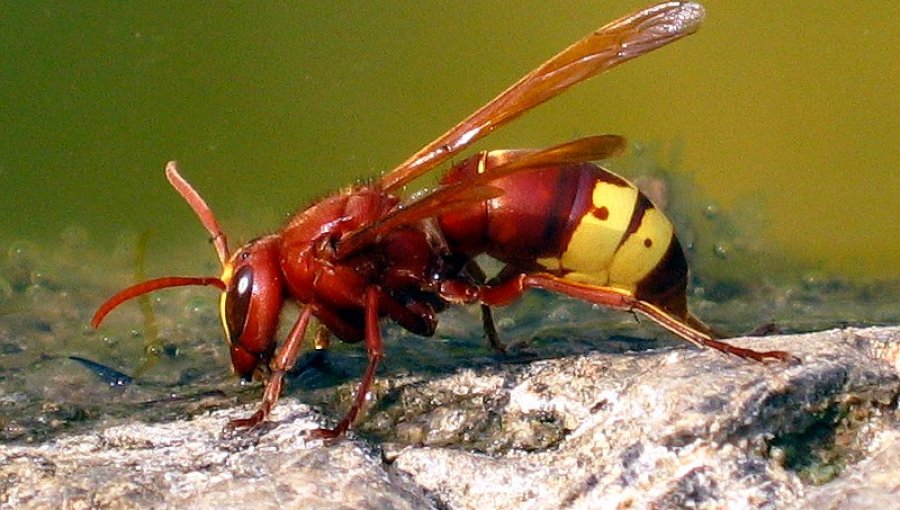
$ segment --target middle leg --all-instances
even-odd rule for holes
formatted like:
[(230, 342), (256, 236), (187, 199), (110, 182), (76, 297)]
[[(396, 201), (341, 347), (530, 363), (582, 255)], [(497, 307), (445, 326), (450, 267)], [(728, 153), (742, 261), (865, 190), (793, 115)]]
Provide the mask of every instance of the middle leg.
[(358, 387), (356, 396), (351, 407), (343, 419), (332, 429), (326, 429), (322, 428), (312, 431), (312, 436), (327, 439), (336, 438), (348, 430), (356, 419), (365, 402), (368, 393), (374, 380), (376, 370), (384, 355), (382, 339), (380, 334), (379, 319), (379, 299), (380, 289), (375, 286), (371, 286), (366, 289), (365, 304), (365, 341), (368, 357), (368, 365)]

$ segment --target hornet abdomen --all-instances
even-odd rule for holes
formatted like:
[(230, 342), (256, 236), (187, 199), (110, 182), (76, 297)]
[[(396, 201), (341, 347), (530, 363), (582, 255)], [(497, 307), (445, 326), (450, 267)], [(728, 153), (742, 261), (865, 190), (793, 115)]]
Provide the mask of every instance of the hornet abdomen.
[[(439, 216), (438, 222), (451, 250), (473, 256), (483, 253), (515, 267), (529, 271), (541, 270), (579, 283), (622, 290), (637, 298), (659, 306), (679, 317), (687, 317), (686, 299), (687, 263), (672, 224), (660, 210), (629, 181), (592, 163), (585, 162), (553, 166), (518, 173), (492, 181), (491, 185), (504, 191), (500, 196), (472, 206), (452, 210)], [(515, 157), (520, 151), (500, 150), (479, 153), (454, 166), (443, 178), (442, 185), (462, 181), (478, 174), (488, 172)]]

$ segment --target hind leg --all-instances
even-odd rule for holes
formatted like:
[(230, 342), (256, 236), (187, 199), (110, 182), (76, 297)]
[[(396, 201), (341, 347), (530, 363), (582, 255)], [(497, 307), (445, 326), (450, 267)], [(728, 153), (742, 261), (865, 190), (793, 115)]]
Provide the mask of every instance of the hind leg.
[(638, 299), (630, 292), (616, 288), (583, 284), (545, 273), (521, 273), (496, 285), (466, 285), (459, 282), (446, 282), (441, 288), (442, 295), (450, 301), (463, 302), (478, 302), (491, 306), (502, 306), (510, 303), (519, 297), (530, 288), (539, 288), (562, 294), (613, 309), (639, 312), (679, 337), (700, 347), (710, 348), (729, 354), (758, 361), (778, 360), (783, 361), (793, 361), (797, 359), (783, 351), (758, 351), (737, 347), (715, 339), (713, 330), (689, 313), (683, 318), (679, 318), (652, 304)]

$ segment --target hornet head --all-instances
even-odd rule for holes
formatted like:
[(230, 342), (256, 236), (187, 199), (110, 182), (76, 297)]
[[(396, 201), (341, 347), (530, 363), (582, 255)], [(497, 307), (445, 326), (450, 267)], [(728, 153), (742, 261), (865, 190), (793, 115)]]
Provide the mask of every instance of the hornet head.
[(278, 247), (278, 237), (273, 235), (262, 237), (250, 242), (230, 256), (226, 238), (209, 207), (192, 186), (178, 172), (175, 161), (167, 163), (166, 175), (170, 183), (189, 204), (210, 234), (223, 270), (221, 277), (162, 277), (142, 282), (124, 289), (108, 299), (98, 309), (90, 323), (97, 329), (108, 313), (125, 301), (159, 289), (192, 285), (215, 286), (221, 290), (220, 313), (226, 337), (229, 343), (233, 370), (243, 378), (249, 379), (259, 370), (265, 370), (275, 348), (274, 336), (284, 298)]

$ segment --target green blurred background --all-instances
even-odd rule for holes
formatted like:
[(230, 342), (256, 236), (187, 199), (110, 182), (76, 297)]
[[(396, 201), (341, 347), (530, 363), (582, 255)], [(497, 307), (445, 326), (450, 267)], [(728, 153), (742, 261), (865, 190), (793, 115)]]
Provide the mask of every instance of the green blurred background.
[[(0, 243), (28, 240), (49, 247), (64, 235), (85, 236), (100, 250), (111, 249), (125, 236), (152, 230), (151, 254), (188, 246), (198, 259), (214, 262), (214, 253), (200, 242), (206, 235), (186, 205), (168, 186), (162, 173), (166, 160), (179, 159), (184, 173), (208, 200), (231, 238), (239, 242), (277, 227), (291, 211), (343, 185), (384, 172), (554, 53), (606, 22), (647, 4), (643, 1), (540, 2), (528, 0), (478, 2), (81, 2), (32, 0), (28, 2), (0, 1)], [(707, 1), (707, 22), (698, 34), (584, 84), (488, 138), (479, 148), (550, 145), (587, 134), (619, 133), (633, 140), (681, 146), (679, 170), (690, 176), (698, 197), (720, 203), (723, 211), (750, 210), (758, 217), (754, 233), (792, 258), (825, 273), (859, 280), (900, 277), (900, 84), (900, 3), (883, 1), (737, 2)], [(191, 264), (168, 260), (163, 271), (176, 274)]]

